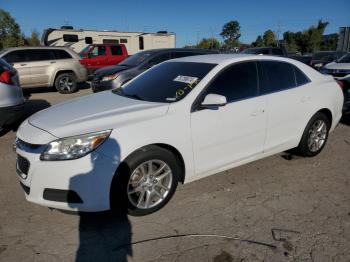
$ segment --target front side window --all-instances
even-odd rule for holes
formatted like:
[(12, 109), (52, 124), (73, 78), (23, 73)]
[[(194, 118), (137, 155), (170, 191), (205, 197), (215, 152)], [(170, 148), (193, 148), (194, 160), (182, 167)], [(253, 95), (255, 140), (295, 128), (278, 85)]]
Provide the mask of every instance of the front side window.
[(215, 78), (206, 91), (206, 94), (216, 94), (225, 96), (228, 102), (232, 102), (257, 96), (258, 90), (258, 80), (257, 67), (256, 62), (240, 62), (242, 63), (235, 64), (225, 69)]
[(337, 62), (340, 63), (350, 63), (350, 54), (348, 54), (340, 58)]
[(296, 85), (295, 77), (293, 67), (289, 63), (273, 61), (261, 61), (260, 63), (263, 76), (262, 83), (260, 90), (260, 94), (266, 94), (280, 91), (295, 87)]
[(95, 46), (91, 52), (91, 56), (93, 57), (102, 56), (106, 55), (106, 47), (104, 46)]
[(196, 86), (217, 64), (186, 62), (167, 62), (151, 69), (144, 74), (124, 86), (124, 87), (113, 90), (112, 92), (119, 95), (141, 100), (153, 102), (172, 103), (181, 100), (193, 90)]

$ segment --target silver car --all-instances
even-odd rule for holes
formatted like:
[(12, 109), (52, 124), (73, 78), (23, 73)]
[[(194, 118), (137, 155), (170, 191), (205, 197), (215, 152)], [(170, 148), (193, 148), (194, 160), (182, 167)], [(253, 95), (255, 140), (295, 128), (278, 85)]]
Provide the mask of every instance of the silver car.
[(71, 93), (77, 91), (77, 83), (85, 81), (87, 76), (86, 68), (79, 63), (80, 56), (70, 49), (61, 47), (18, 47), (6, 49), (0, 52), (0, 58), (4, 59), (14, 67), (18, 72), (22, 88), (31, 87), (50, 87), (54, 86), (60, 93)]
[(5, 125), (9, 125), (13, 123), (20, 118), (23, 112), (24, 106), (25, 101), (23, 95), (22, 90), (19, 84), (18, 75), (16, 70), (4, 60), (0, 58), (0, 132)]

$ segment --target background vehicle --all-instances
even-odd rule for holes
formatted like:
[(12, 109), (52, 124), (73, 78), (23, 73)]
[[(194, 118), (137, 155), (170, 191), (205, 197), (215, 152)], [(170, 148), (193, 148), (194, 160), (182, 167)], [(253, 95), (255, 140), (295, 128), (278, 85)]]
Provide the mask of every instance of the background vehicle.
[(20, 118), (23, 112), (24, 106), (24, 99), (21, 87), (20, 88), (17, 72), (12, 66), (2, 59), (0, 59), (0, 132), (5, 125), (9, 125), (13, 123)]
[(92, 79), (91, 86), (93, 91), (96, 92), (115, 88), (119, 87), (133, 78), (155, 65), (170, 59), (196, 55), (211, 54), (217, 53), (217, 51), (214, 51), (202, 49), (186, 49), (177, 48), (173, 49), (159, 49), (151, 50), (140, 52), (130, 57), (119, 64), (119, 65), (111, 67), (107, 67), (96, 71), (92, 76), (88, 77)]
[(87, 75), (85, 67), (79, 63), (80, 58), (78, 54), (68, 48), (64, 48), (56, 47), (52, 48), (48, 47), (20, 47), (16, 48), (9, 48), (1, 51), (0, 58), (4, 59), (9, 63), (13, 65), (18, 72), (22, 88), (29, 87), (50, 87), (54, 86), (61, 93), (70, 93), (75, 92), (78, 88), (77, 83), (85, 81)]
[(321, 70), (322, 73), (331, 75), (335, 78), (341, 78), (350, 76), (350, 53), (347, 53), (347, 54), (338, 59), (333, 62), (326, 64)]
[(158, 31), (157, 33), (137, 32), (125, 32), (102, 30), (99, 31), (95, 30), (75, 29), (70, 26), (64, 26), (59, 29), (51, 28), (45, 29), (42, 35), (41, 44), (47, 46), (62, 46), (69, 47), (78, 53), (88, 45), (93, 44), (124, 44), (126, 47), (130, 55), (134, 54), (140, 51), (159, 48), (175, 48), (175, 33), (169, 33), (166, 31)]
[[(342, 115), (343, 93), (332, 77), (323, 75), (306, 65), (292, 59), (273, 56), (245, 55), (200, 55), (171, 60), (161, 63), (135, 78), (122, 88), (84, 97), (52, 107), (36, 114), (23, 123), (17, 133), (18, 174), (29, 201), (51, 207), (79, 211), (102, 211), (114, 206), (124, 208), (132, 215), (146, 215), (163, 207), (173, 195), (179, 182), (189, 182), (296, 147), (302, 156), (311, 157), (320, 153), (326, 144), (329, 133), (334, 130)], [(35, 151), (30, 150), (35, 143)]]
[(305, 64), (310, 65), (312, 59), (312, 55), (291, 55), (288, 57), (299, 61)]
[(325, 65), (338, 59), (344, 55), (346, 54), (346, 52), (336, 51), (322, 51), (314, 54), (313, 53), (312, 59), (310, 63), (311, 66), (318, 70), (319, 70)]
[(287, 57), (288, 55), (287, 51), (283, 48), (279, 47), (258, 47), (254, 48), (247, 48), (240, 53), (247, 54), (266, 55), (284, 56)]
[(102, 68), (107, 66), (116, 65), (128, 57), (128, 53), (124, 44), (94, 44), (88, 46), (82, 50), (79, 54), (82, 58), (79, 63), (83, 64), (87, 69), (88, 73), (89, 74), (93, 73), (96, 69)]

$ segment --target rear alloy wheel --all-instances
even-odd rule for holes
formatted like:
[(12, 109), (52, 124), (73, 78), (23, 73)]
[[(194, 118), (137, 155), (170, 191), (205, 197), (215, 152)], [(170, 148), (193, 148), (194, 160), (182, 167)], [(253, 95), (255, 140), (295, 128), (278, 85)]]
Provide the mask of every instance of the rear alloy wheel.
[(303, 136), (298, 147), (298, 151), (304, 156), (312, 157), (320, 153), (324, 147), (327, 141), (330, 127), (330, 121), (324, 113), (319, 112), (314, 115), (309, 122), (303, 134)]
[(55, 86), (58, 92), (64, 94), (72, 93), (77, 91), (77, 85), (76, 80), (74, 74), (70, 73), (63, 73), (65, 74), (61, 74), (56, 78), (55, 82)]
[(178, 159), (169, 151), (161, 147), (155, 146), (148, 146), (137, 151), (130, 156), (121, 164), (117, 171), (112, 184), (111, 197), (111, 207), (118, 210), (122, 209), (131, 215), (138, 216), (146, 215), (154, 212), (162, 208), (172, 197), (177, 187), (181, 169)]

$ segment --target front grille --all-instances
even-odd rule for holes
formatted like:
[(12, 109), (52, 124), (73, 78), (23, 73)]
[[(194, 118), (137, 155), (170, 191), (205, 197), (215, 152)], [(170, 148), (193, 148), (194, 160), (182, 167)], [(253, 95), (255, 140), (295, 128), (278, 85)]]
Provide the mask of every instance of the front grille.
[(25, 175), (28, 175), (28, 173), (30, 166), (30, 162), (25, 158), (19, 155), (17, 157), (17, 165), (18, 171), (21, 171), (19, 172)]
[(39, 148), (43, 145), (37, 144), (32, 144), (24, 141), (18, 138), (17, 138), (15, 142), (15, 144), (18, 148), (23, 150), (28, 149), (34, 150)]

